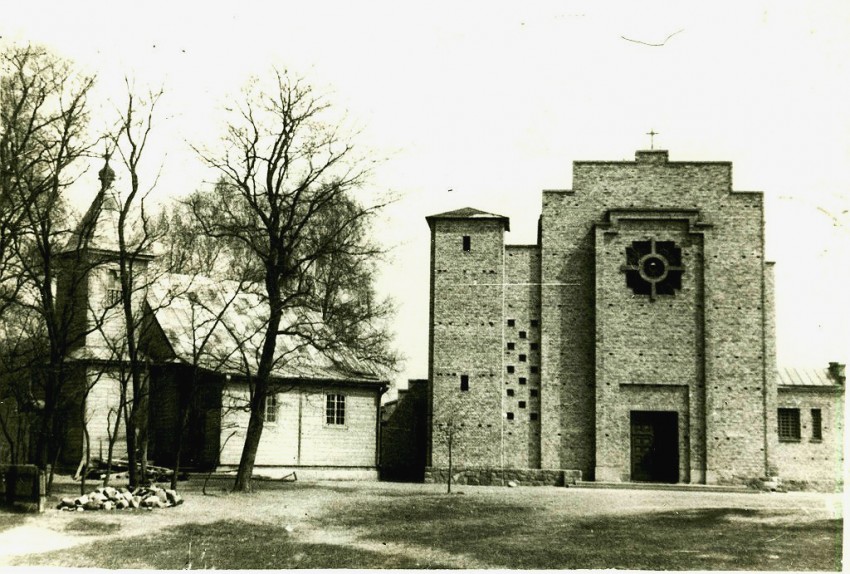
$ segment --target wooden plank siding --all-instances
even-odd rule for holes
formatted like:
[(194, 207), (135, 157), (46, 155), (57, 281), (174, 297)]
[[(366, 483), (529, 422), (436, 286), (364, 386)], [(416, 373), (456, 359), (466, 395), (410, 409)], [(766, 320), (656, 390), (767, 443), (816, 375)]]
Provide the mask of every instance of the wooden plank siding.
[[(377, 413), (380, 394), (378, 388), (313, 384), (306, 383), (295, 386), (291, 385), (277, 391), (277, 421), (265, 423), (256, 461), (256, 466), (366, 468), (375, 468), (377, 447)], [(229, 383), (224, 390), (221, 432), (222, 450), (219, 465), (236, 467), (239, 463), (249, 417), (248, 411), (237, 408), (247, 404), (248, 392), (245, 384)], [(345, 395), (345, 425), (327, 425), (326, 420), (326, 397), (328, 393)]]

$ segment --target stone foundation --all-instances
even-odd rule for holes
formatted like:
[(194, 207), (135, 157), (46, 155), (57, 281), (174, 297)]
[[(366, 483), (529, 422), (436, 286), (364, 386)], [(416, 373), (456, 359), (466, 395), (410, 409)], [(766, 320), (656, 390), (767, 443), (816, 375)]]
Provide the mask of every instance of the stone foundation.
[[(553, 469), (504, 469), (482, 468), (453, 468), (453, 483), (469, 485), (490, 485), (501, 486), (506, 485), (510, 482), (526, 486), (569, 486), (581, 480), (581, 470)], [(448, 468), (427, 467), (425, 471), (424, 483), (446, 483), (448, 476)]]

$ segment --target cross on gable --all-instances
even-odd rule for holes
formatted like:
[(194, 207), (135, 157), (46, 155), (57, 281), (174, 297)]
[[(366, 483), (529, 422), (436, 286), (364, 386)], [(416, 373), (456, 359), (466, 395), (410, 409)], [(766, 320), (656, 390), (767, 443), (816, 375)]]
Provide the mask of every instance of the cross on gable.
[(651, 129), (651, 131), (646, 133), (646, 135), (650, 135), (651, 139), (650, 151), (654, 149), (654, 137), (655, 135), (659, 135), (659, 133), (654, 131), (654, 129)]

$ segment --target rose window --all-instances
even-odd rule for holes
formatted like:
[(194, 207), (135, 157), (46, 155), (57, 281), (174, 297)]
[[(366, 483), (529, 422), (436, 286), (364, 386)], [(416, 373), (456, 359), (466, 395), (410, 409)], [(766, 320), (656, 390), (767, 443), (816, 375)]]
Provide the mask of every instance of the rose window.
[(671, 241), (657, 241), (652, 239), (647, 241), (636, 241), (626, 248), (626, 263), (621, 269), (626, 273), (626, 284), (636, 295), (649, 295), (651, 300), (660, 295), (675, 295), (676, 290), (681, 289), (682, 283), (681, 279), (684, 272), (681, 256), (681, 249)]

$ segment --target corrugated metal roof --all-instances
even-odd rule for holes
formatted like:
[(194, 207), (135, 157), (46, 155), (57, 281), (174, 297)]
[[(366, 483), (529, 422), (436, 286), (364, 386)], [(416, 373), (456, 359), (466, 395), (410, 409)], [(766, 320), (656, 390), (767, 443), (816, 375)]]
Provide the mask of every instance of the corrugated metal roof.
[[(179, 360), (218, 372), (240, 375), (246, 371), (256, 372), (263, 344), (269, 307), (260, 294), (241, 291), (234, 281), (219, 281), (204, 277), (169, 274), (160, 278), (149, 290), (148, 301), (158, 322)], [(314, 379), (356, 382), (378, 382), (380, 377), (365, 363), (358, 360), (350, 353), (337, 349), (321, 351), (310, 341), (320, 341), (324, 325), (316, 313), (288, 310), (280, 326), (299, 335), (278, 335), (275, 365), (272, 370), (272, 377), (291, 379)]]
[(798, 387), (828, 387), (837, 386), (837, 381), (831, 377), (827, 368), (810, 368), (788, 367), (781, 367), (777, 369), (777, 382), (779, 386)]

